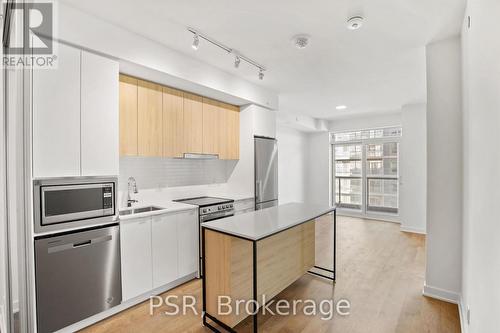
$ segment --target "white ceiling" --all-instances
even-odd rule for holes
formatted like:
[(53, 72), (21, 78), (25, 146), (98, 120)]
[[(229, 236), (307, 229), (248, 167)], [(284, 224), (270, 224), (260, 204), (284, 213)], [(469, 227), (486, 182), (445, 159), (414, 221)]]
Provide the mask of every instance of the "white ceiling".
[[(348, 114), (399, 109), (403, 104), (426, 101), (425, 70), (425, 45), (431, 41), (456, 34), (460, 31), (464, 10), (464, 0), (256, 0), (252, 1), (232, 0), (140, 0), (63, 0), (71, 5), (193, 57), (253, 82), (278, 92), (280, 96), (280, 111), (327, 119)], [(266, 66), (268, 70), (263, 81), (258, 80), (256, 70), (242, 62), (239, 69), (233, 68), (233, 58), (224, 52), (201, 41), (199, 51), (191, 49), (192, 34), (186, 31), (187, 26), (193, 27)], [(302, 50), (294, 48), (290, 41), (291, 37), (299, 33), (306, 33), (312, 36), (310, 46)], [(365, 24), (359, 31), (349, 31), (345, 25), (348, 17), (359, 13), (365, 17)], [(348, 110), (336, 111), (335, 105), (347, 104)]]

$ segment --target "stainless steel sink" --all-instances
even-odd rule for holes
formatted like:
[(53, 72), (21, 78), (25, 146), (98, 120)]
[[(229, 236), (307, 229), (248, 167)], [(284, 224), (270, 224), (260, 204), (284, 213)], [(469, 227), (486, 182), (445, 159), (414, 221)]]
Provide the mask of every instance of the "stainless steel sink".
[(155, 206), (146, 206), (148, 207), (132, 208), (119, 211), (119, 215), (129, 215), (142, 213), (156, 211), (165, 209), (166, 208)]

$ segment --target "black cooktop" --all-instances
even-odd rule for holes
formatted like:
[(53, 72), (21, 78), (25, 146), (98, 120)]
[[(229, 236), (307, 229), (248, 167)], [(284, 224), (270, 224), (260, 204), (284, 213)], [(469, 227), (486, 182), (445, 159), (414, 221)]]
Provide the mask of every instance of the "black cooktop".
[(205, 196), (203, 197), (190, 198), (175, 200), (173, 201), (188, 204), (196, 205), (200, 207), (215, 205), (234, 202), (235, 201), (231, 199), (212, 197)]

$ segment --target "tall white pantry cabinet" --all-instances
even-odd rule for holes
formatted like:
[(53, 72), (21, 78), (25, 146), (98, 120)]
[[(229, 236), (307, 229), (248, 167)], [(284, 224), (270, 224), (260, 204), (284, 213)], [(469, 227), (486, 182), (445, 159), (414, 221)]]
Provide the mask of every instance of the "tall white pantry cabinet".
[(119, 65), (117, 61), (63, 44), (58, 43), (57, 67), (53, 69), (32, 69), (33, 155), (33, 178), (53, 177), (118, 175), (119, 165), (119, 119)]

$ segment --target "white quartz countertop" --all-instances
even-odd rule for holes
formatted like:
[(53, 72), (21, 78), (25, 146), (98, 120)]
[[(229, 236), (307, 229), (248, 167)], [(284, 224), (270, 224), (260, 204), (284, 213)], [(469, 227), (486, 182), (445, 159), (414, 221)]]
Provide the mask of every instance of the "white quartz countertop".
[[(125, 215), (120, 215), (120, 221), (125, 221), (127, 220), (140, 218), (149, 216), (166, 214), (189, 210), (197, 210), (198, 208), (197, 206), (186, 204), (165, 200), (166, 201), (158, 200), (158, 201), (155, 200), (140, 204), (133, 205), (132, 209), (137, 209), (144, 207), (151, 206), (160, 207), (163, 209), (141, 213)], [(120, 211), (124, 210), (131, 209), (127, 207), (121, 207)]]
[(329, 213), (335, 210), (335, 207), (324, 205), (320, 205), (300, 203), (290, 203), (252, 212), (246, 213), (209, 222), (203, 223), (202, 226), (206, 228), (251, 240), (258, 240), (279, 232), (309, 221), (318, 217)]

